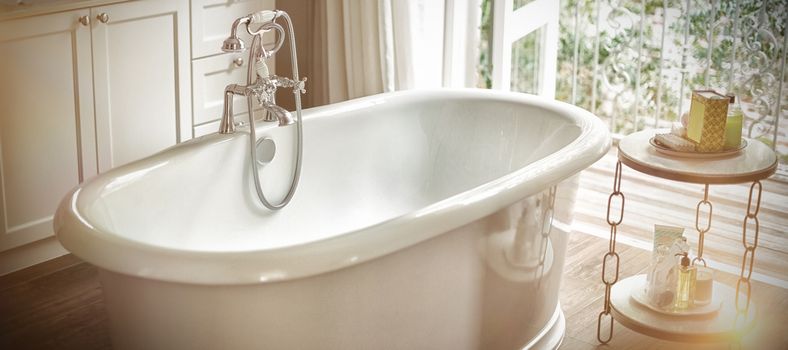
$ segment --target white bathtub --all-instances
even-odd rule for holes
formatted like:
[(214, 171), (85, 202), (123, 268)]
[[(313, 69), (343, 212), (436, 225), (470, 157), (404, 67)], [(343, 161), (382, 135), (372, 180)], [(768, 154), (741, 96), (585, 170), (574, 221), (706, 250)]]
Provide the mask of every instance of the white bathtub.
[[(304, 160), (300, 186), (292, 202), (279, 212), (270, 212), (257, 202), (249, 172), (248, 133), (241, 131), (233, 135), (211, 134), (171, 148), (153, 156), (107, 172), (81, 185), (63, 199), (56, 216), (55, 231), (64, 248), (99, 268), (110, 322), (111, 335), (115, 349), (494, 349), (557, 348), (564, 334), (564, 321), (557, 299), (579, 172), (601, 157), (609, 147), (607, 127), (590, 113), (570, 105), (521, 94), (473, 90), (431, 90), (377, 95), (304, 111)], [(261, 170), (266, 192), (274, 203), (286, 190), (292, 154), (293, 127), (276, 128), (272, 123), (258, 126), (258, 136), (269, 135), (277, 142), (279, 154)]]

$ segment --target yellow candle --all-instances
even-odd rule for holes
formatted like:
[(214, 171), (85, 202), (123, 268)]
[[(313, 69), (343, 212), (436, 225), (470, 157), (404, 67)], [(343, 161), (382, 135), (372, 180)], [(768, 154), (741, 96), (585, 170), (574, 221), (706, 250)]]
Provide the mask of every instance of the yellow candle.
[(739, 147), (741, 142), (743, 118), (743, 113), (738, 103), (732, 95), (728, 95), (730, 102), (728, 109), (726, 121), (725, 136), (724, 149), (734, 149)]
[(696, 305), (706, 305), (710, 303), (712, 299), (713, 294), (713, 270), (705, 267), (699, 267), (696, 274), (696, 279), (694, 301)]
[(724, 145), (725, 149), (731, 149), (738, 148), (740, 144), (742, 135), (742, 130), (743, 116), (741, 112), (737, 114), (728, 117), (726, 122), (725, 143)]

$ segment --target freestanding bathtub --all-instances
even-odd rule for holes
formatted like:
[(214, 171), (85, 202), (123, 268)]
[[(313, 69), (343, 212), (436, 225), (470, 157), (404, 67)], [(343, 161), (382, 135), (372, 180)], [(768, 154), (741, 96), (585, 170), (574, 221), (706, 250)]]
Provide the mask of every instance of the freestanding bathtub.
[[(528, 95), (476, 90), (431, 90), (382, 94), (304, 111), (304, 160), (300, 186), (291, 204), (275, 213), (258, 204), (249, 173), (248, 131), (230, 135), (212, 134), (189, 141), (150, 157), (107, 172), (81, 185), (63, 199), (56, 216), (55, 232), (65, 248), (99, 268), (115, 349), (495, 349), (556, 348), (565, 334), (558, 295), (579, 172), (600, 158), (610, 146), (606, 126), (591, 114), (573, 106)], [(279, 150), (272, 162), (260, 168), (265, 190), (274, 203), (285, 194), (292, 165), (293, 127), (276, 127), (270, 123), (258, 126), (258, 135), (274, 138)]]

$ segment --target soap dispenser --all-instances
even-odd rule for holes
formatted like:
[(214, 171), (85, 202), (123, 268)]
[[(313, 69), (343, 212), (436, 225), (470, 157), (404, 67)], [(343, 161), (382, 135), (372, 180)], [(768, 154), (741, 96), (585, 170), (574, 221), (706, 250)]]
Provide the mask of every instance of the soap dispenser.
[(690, 266), (690, 260), (687, 252), (676, 254), (676, 256), (682, 256), (678, 267), (677, 268), (677, 281), (676, 296), (674, 300), (674, 311), (684, 311), (694, 306), (694, 300), (696, 277), (696, 266)]

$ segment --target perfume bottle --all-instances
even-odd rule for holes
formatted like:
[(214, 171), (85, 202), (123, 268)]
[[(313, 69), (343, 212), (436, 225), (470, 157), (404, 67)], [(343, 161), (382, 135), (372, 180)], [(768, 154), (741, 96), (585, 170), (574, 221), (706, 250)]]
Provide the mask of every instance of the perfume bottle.
[(679, 253), (675, 256), (682, 256), (679, 265), (676, 270), (677, 272), (677, 279), (676, 296), (674, 300), (674, 311), (684, 311), (694, 306), (694, 300), (696, 277), (696, 266), (690, 266), (690, 260), (687, 252)]

